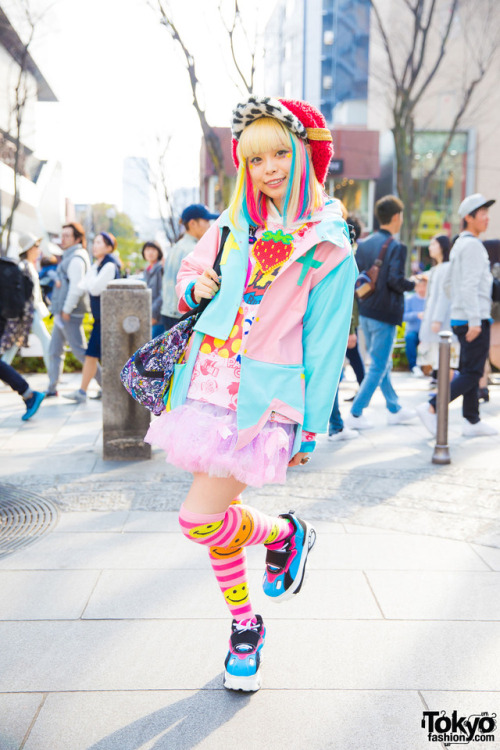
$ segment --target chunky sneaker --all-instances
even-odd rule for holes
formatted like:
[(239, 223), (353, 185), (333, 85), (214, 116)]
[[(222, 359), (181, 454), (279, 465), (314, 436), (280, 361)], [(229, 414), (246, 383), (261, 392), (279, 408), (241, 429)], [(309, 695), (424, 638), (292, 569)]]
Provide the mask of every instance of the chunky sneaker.
[(343, 441), (348, 440), (355, 439), (359, 437), (359, 431), (345, 427), (341, 430), (333, 433), (329, 435), (328, 439), (333, 442), (338, 441)]
[(277, 601), (284, 601), (299, 592), (304, 578), (306, 561), (309, 553), (316, 541), (316, 531), (310, 524), (298, 518), (291, 512), (279, 516), (287, 519), (294, 525), (294, 531), (288, 537), (283, 540), (266, 545), (267, 549), (266, 560), (266, 568), (263, 579), (263, 589), (265, 594)]
[(77, 403), (87, 403), (87, 394), (79, 389), (75, 390), (75, 391), (68, 394), (63, 394), (63, 397), (69, 400), (73, 401)]
[(419, 417), (423, 424), (433, 437), (436, 437), (437, 431), (437, 413), (429, 411), (429, 403), (425, 402), (416, 407), (416, 412), (418, 417)]
[(45, 397), (45, 393), (41, 392), (34, 391), (31, 397), (25, 401), (26, 409), (25, 414), (21, 417), (22, 421), (26, 421), (30, 419), (38, 410), (42, 402)]
[(351, 429), (361, 430), (373, 428), (373, 425), (365, 416), (361, 415), (357, 417), (350, 413), (344, 418), (344, 425)]
[(498, 430), (489, 424), (482, 421), (477, 421), (479, 422), (473, 424), (464, 418), (463, 423), (462, 435), (466, 437), (489, 436), (498, 435)]
[(241, 622), (232, 620), (232, 631), (229, 643), (229, 650), (225, 662), (224, 687), (231, 690), (238, 690), (251, 692), (259, 690), (261, 686), (260, 665), (260, 653), (265, 641), (265, 628), (261, 615), (255, 615), (255, 624), (252, 619)]
[(388, 425), (405, 424), (418, 416), (416, 410), (410, 408), (402, 407), (396, 412), (392, 413), (388, 411), (387, 417), (387, 421)]

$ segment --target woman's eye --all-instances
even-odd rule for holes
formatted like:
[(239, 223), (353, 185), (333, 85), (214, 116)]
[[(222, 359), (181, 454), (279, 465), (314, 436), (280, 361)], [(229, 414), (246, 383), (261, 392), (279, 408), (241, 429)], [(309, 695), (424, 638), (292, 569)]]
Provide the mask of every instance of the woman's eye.
[(284, 149), (277, 152), (278, 157), (279, 156), (285, 156), (285, 155), (290, 152), (286, 149)]
[(261, 159), (258, 157), (254, 157), (250, 160), (252, 162), (250, 163), (255, 165), (259, 163), (260, 163)]

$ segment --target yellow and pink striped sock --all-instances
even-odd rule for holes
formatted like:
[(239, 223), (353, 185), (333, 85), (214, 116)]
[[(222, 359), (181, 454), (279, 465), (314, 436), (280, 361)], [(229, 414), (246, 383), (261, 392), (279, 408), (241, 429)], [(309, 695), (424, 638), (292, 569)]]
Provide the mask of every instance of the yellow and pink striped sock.
[(293, 530), (293, 525), (286, 519), (269, 516), (245, 505), (236, 499), (226, 511), (218, 514), (204, 514), (194, 513), (181, 507), (179, 515), (179, 522), (186, 538), (209, 547), (209, 559), (228, 607), (234, 618), (239, 621), (252, 618), (254, 614), (250, 600), (247, 576), (245, 546), (276, 542), (286, 538)]

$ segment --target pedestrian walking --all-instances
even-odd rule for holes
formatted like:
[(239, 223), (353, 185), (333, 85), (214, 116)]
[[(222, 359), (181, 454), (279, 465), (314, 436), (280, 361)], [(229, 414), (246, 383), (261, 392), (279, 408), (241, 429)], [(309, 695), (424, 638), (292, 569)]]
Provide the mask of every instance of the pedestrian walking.
[[(260, 688), (260, 654), (266, 633), (262, 618), (253, 611), (249, 591), (244, 547), (262, 543), (268, 548), (262, 589), (276, 603), (297, 593), (301, 588), (308, 553), (315, 541), (314, 527), (291, 512), (272, 517), (240, 502), (244, 487), (286, 482), (287, 467), (306, 465), (315, 446), (315, 433), (326, 432), (333, 397), (344, 359), (352, 308), (355, 268), (347, 228), (336, 201), (326, 197), (323, 187), (332, 153), (331, 134), (321, 113), (306, 102), (252, 96), (233, 112), (233, 157), (238, 169), (236, 188), (229, 206), (182, 263), (177, 286), (181, 312), (191, 310), (202, 299), (213, 299), (196, 323), (184, 363), (176, 366), (166, 411), (151, 425), (146, 440), (163, 448), (168, 461), (194, 474), (193, 482), (179, 513), (181, 528), (188, 540), (207, 545), (211, 564), (233, 619), (223, 685), (229, 689), (252, 691)], [(218, 277), (213, 268), (223, 234), (227, 233)]]
[[(490, 343), (490, 327), (492, 278), (488, 253), (479, 238), (487, 229), (489, 221), (489, 208), (496, 200), (487, 200), (482, 194), (476, 193), (466, 197), (459, 206), (458, 212), (463, 222), (463, 230), (454, 244), (450, 257), (450, 267), (447, 285), (447, 292), (451, 300), (451, 326), (460, 343), (459, 373), (450, 383), (450, 401), (463, 396), (462, 412), (464, 420), (462, 434), (467, 437), (496, 435), (498, 430), (480, 419), (478, 389), (488, 355)], [(422, 404), (416, 409), (424, 425), (434, 437), (437, 431), (436, 396), (432, 396), (428, 404)]]
[[(346, 353), (346, 357), (352, 368), (359, 386), (364, 378), (365, 372), (364, 364), (359, 349), (358, 333), (357, 328), (359, 321), (358, 301), (355, 298), (354, 303), (353, 315), (355, 320), (355, 327), (350, 334), (348, 347)], [(346, 221), (349, 227), (353, 244), (355, 254), (357, 249), (357, 244), (362, 232), (362, 227), (360, 221), (354, 216), (348, 214)], [(343, 400), (350, 403), (354, 400), (353, 396)], [(355, 337), (355, 343), (351, 344), (354, 340), (353, 333)]]
[(93, 326), (88, 343), (83, 366), (80, 388), (64, 397), (78, 403), (85, 403), (87, 398), (87, 390), (91, 381), (96, 375), (101, 353), (101, 315), (100, 296), (110, 281), (120, 277), (120, 264), (115, 255), (117, 244), (115, 237), (109, 232), (100, 232), (95, 238), (93, 244), (93, 254), (95, 262), (86, 274), (80, 285), (82, 289), (89, 293), (91, 310), (94, 319)]
[(156, 242), (148, 241), (143, 246), (142, 251), (142, 255), (144, 259), (148, 264), (143, 273), (143, 277), (148, 288), (152, 293), (152, 338), (155, 338), (165, 331), (164, 327), (161, 321), (162, 293), (162, 263), (163, 253), (161, 247)]
[(45, 396), (43, 392), (34, 391), (30, 388), (29, 384), (13, 367), (0, 359), (0, 379), (6, 383), (21, 396), (25, 403), (25, 412), (21, 418), (24, 421), (28, 421), (38, 410)]
[[(445, 235), (438, 235), (431, 240), (429, 246), (429, 254), (434, 264), (427, 275), (427, 287), (424, 311), (419, 333), (419, 339), (417, 357), (417, 365), (421, 368), (427, 366), (431, 366), (433, 384), (437, 383), (437, 373), (439, 361), (439, 332), (450, 330), (450, 301), (445, 290), (449, 272), (449, 259), (451, 246), (450, 239)], [(454, 369), (458, 368), (458, 359), (459, 347), (457, 337), (453, 336), (450, 355), (450, 367)]]
[(33, 282), (26, 268), (19, 263), (19, 246), (10, 246), (7, 257), (0, 257), (0, 359), (16, 353), (19, 347), (27, 345), (34, 314), (33, 295)]
[[(81, 288), (81, 283), (90, 267), (90, 262), (86, 247), (85, 231), (79, 222), (73, 222), (64, 226), (61, 233), (61, 247), (64, 255), (57, 268), (57, 276), (53, 291), (50, 309), (54, 319), (54, 323), (49, 350), (49, 382), (46, 397), (58, 396), (57, 387), (64, 368), (64, 344), (68, 343), (74, 355), (83, 365), (87, 348), (83, 325), (84, 314), (90, 310), (87, 292)], [(96, 375), (97, 382), (101, 385), (101, 374), (99, 366)]]
[[(49, 315), (49, 311), (44, 301), (36, 265), (40, 255), (41, 238), (29, 233), (19, 236), (19, 265), (24, 274), (30, 278), (32, 283), (32, 291), (30, 299), (31, 324), (30, 329), (31, 333), (39, 339), (42, 349), (44, 362), (48, 371), (49, 364), (49, 349), (51, 337), (43, 320)], [(21, 345), (19, 339), (2, 354), (2, 360), (11, 365)], [(27, 324), (27, 320), (23, 322)]]
[(405, 322), (405, 349), (410, 371), (415, 377), (423, 377), (423, 373), (421, 369), (417, 364), (417, 352), (419, 341), (420, 328), (424, 314), (427, 283), (425, 276), (422, 276), (417, 279), (415, 286), (415, 294), (405, 296), (403, 321)]
[(179, 321), (180, 315), (178, 307), (179, 302), (175, 288), (178, 274), (181, 266), (182, 260), (190, 253), (209, 228), (211, 221), (218, 218), (218, 214), (212, 213), (202, 204), (191, 204), (185, 208), (181, 215), (181, 220), (185, 230), (183, 236), (167, 251), (163, 269), (161, 320), (164, 330), (168, 330)]
[(366, 348), (370, 358), (369, 368), (353, 401), (350, 414), (346, 417), (345, 424), (352, 429), (366, 429), (373, 426), (362, 412), (368, 406), (377, 387), (382, 391), (388, 411), (387, 421), (389, 425), (404, 424), (416, 416), (415, 411), (401, 406), (397, 395), (391, 383), (392, 353), (396, 332), (396, 327), (402, 323), (404, 307), (404, 291), (413, 291), (415, 284), (413, 280), (406, 279), (404, 271), (407, 248), (392, 235), (399, 233), (402, 225), (404, 205), (397, 197), (389, 195), (380, 199), (375, 206), (375, 214), (381, 228), (357, 245), (356, 261), (360, 271), (368, 271), (384, 253), (374, 293), (366, 299), (359, 301), (360, 326), (365, 339)]

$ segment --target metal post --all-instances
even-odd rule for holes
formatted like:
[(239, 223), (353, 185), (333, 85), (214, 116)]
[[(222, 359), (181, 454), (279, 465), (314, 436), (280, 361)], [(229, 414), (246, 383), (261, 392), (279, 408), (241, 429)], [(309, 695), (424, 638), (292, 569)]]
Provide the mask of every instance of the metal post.
[(444, 465), (451, 463), (448, 442), (448, 411), (450, 396), (450, 349), (452, 334), (450, 331), (443, 331), (439, 333), (440, 340), (439, 349), (438, 388), (437, 393), (437, 430), (436, 443), (431, 463)]
[(108, 460), (134, 460), (151, 458), (151, 445), (142, 442), (150, 423), (150, 413), (127, 393), (120, 380), (121, 369), (133, 353), (151, 338), (151, 292), (142, 281), (131, 279), (121, 279), (110, 282), (101, 296), (103, 391), (103, 459)]

